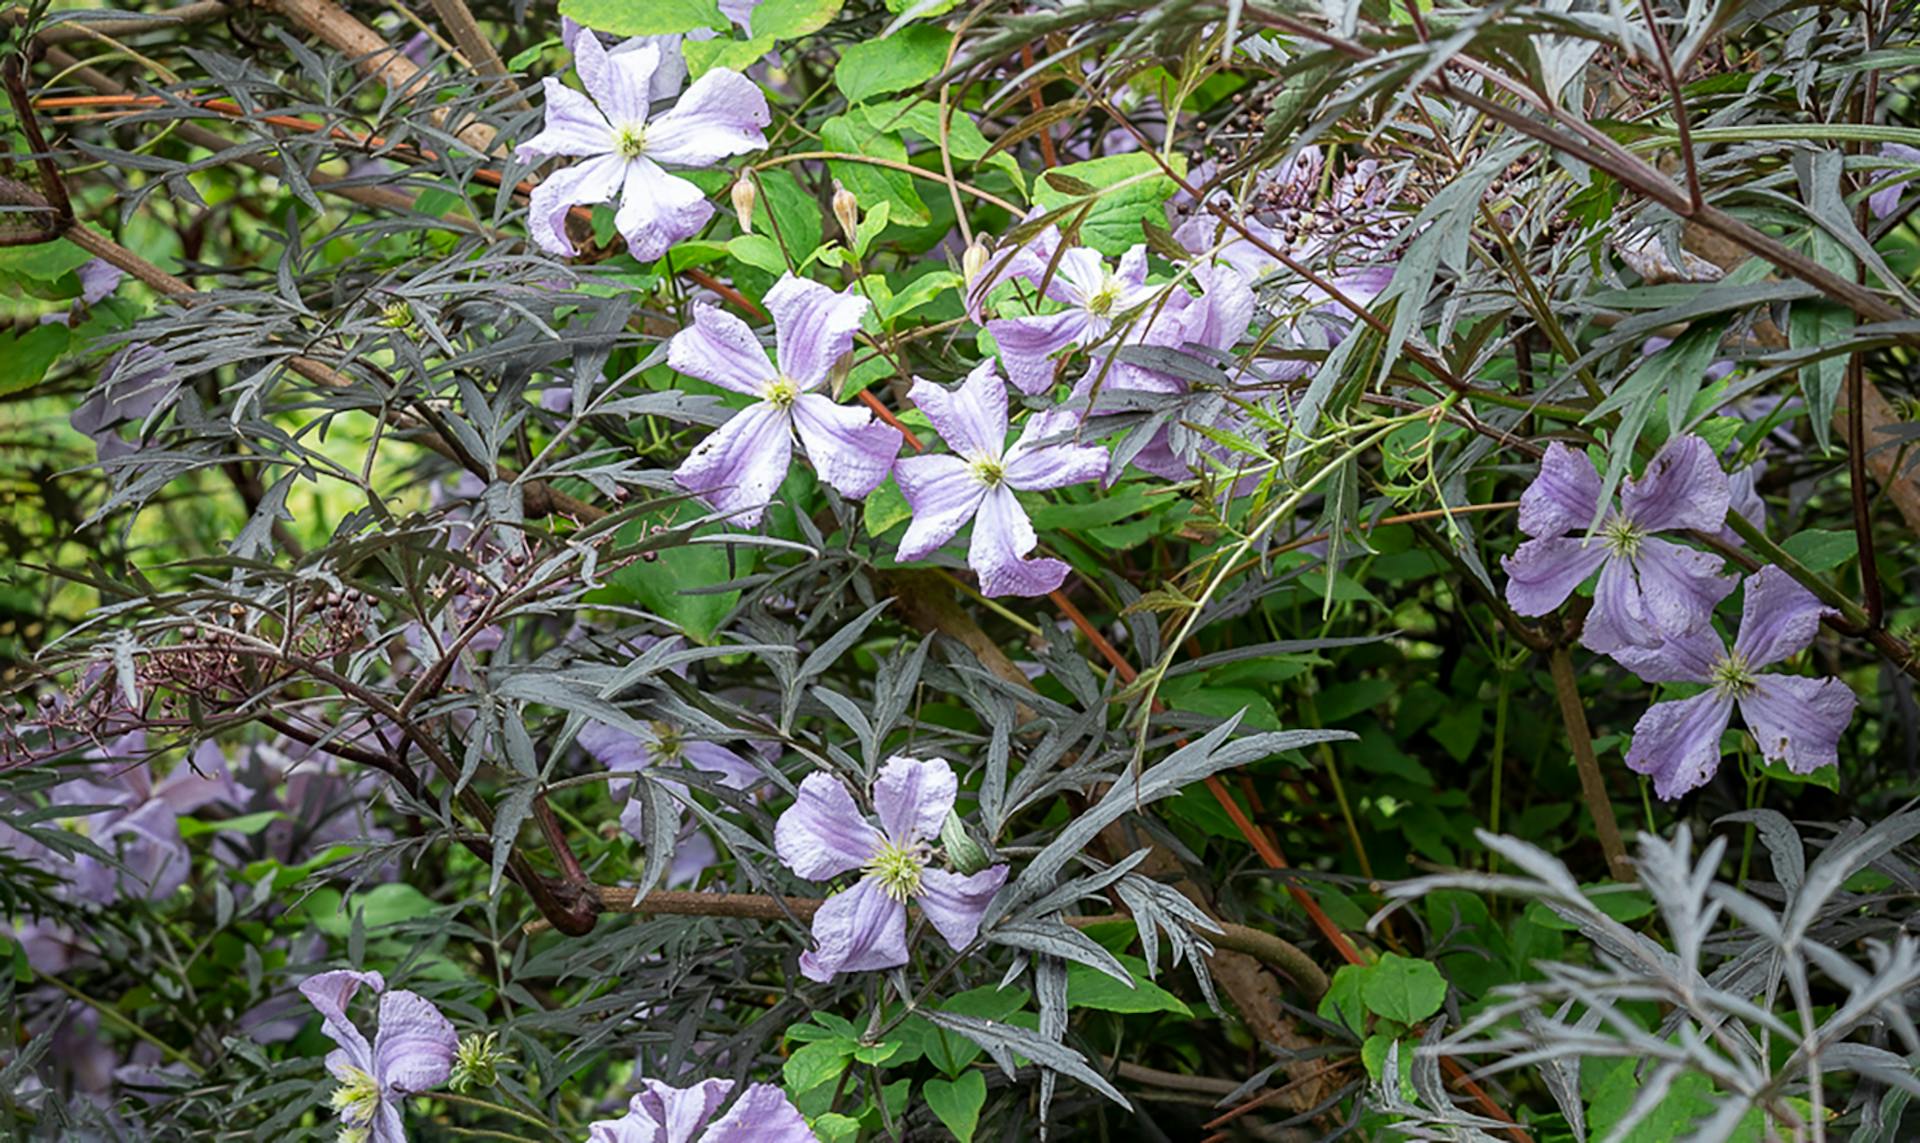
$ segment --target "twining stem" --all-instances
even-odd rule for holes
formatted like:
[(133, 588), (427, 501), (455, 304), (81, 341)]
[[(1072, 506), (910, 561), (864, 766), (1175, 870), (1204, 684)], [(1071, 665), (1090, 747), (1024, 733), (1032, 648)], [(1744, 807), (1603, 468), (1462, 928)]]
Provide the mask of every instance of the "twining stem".
[(1556, 697), (1574, 756), (1583, 794), (1610, 870), (1617, 880), (1632, 882), (1634, 877), (1592, 744), (1591, 735), (1579, 693), (1570, 652), (1564, 643), (1559, 643), (1549, 653), (1549, 661)]

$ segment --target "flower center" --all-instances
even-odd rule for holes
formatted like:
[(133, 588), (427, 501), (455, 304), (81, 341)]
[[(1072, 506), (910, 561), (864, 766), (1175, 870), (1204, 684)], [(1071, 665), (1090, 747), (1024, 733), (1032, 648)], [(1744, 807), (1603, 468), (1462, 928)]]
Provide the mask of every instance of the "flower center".
[(331, 1097), (331, 1107), (349, 1125), (353, 1127), (371, 1124), (378, 1110), (379, 1098), (378, 1085), (368, 1073), (360, 1068), (348, 1066), (345, 1075)]
[(779, 409), (785, 410), (791, 407), (799, 395), (799, 387), (790, 379), (781, 375), (768, 384), (764, 392), (764, 399)]
[(1602, 536), (1605, 543), (1614, 553), (1630, 558), (1636, 554), (1646, 534), (1640, 527), (1624, 517), (1615, 516), (1603, 525)]
[(621, 126), (615, 133), (614, 142), (614, 151), (623, 158), (630, 160), (640, 157), (644, 152), (646, 144), (646, 135), (643, 127), (636, 125)]
[(393, 301), (383, 307), (379, 324), (387, 328), (398, 330), (409, 330), (415, 323), (414, 315), (410, 307), (403, 301)]
[(1005, 479), (1005, 467), (1001, 461), (987, 456), (980, 456), (971, 461), (969, 469), (974, 478), (990, 488), (998, 485)]
[(1739, 698), (1749, 693), (1755, 688), (1757, 681), (1755, 673), (1740, 653), (1736, 651), (1730, 653), (1716, 664), (1708, 676), (1715, 691), (1726, 697)]
[(884, 891), (896, 901), (904, 902), (919, 893), (925, 861), (913, 848), (899, 846), (887, 841), (864, 866), (866, 872), (878, 879)]
[(1111, 278), (1107, 278), (1099, 289), (1087, 299), (1086, 308), (1090, 314), (1099, 317), (1104, 317), (1111, 313), (1118, 301), (1119, 287)]
[(656, 737), (657, 744), (654, 753), (658, 759), (675, 763), (681, 759), (683, 745), (679, 730), (670, 724), (662, 721), (654, 721), (649, 725)]

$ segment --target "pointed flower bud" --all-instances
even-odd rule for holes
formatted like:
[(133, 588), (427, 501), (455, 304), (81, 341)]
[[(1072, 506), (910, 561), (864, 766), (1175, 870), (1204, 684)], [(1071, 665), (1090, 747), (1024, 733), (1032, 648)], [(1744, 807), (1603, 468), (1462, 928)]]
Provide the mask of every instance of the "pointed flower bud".
[(475, 1032), (461, 1039), (457, 1047), (449, 1087), (454, 1092), (463, 1092), (471, 1088), (489, 1088), (497, 1082), (500, 1068), (511, 1061), (511, 1055), (497, 1047), (497, 1033), (489, 1032), (483, 1036)]
[(731, 199), (741, 232), (745, 234), (752, 232), (752, 214), (757, 195), (756, 187), (748, 175), (743, 173), (731, 187)]
[(949, 809), (941, 830), (941, 840), (948, 859), (956, 870), (964, 875), (970, 875), (986, 868), (990, 861), (989, 855), (969, 834), (957, 813)]
[(859, 205), (854, 195), (836, 181), (836, 188), (832, 203), (833, 212), (841, 227), (849, 243), (856, 241), (859, 218)]
[(963, 280), (970, 285), (977, 280), (988, 264), (990, 255), (985, 245), (977, 239), (967, 247), (962, 256)]

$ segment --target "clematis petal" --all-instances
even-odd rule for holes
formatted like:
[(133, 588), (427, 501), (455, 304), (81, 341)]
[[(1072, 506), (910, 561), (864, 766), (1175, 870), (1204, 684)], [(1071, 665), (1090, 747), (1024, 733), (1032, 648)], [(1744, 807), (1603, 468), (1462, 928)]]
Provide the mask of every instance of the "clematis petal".
[(590, 1124), (588, 1143), (657, 1143), (664, 1126), (655, 1113), (660, 1107), (660, 1101), (649, 1089), (633, 1096), (630, 1100), (628, 1113), (617, 1119), (600, 1121)]
[(989, 490), (976, 513), (969, 551), (969, 564), (977, 575), (982, 593), (990, 597), (1004, 595), (1039, 596), (1059, 588), (1069, 568), (1065, 562), (1052, 558), (1024, 559), (1037, 545), (1037, 539), (1028, 516), (1005, 484)]
[[(1766, 469), (1765, 461), (1758, 460), (1728, 475), (1729, 495), (1729, 516), (1737, 514), (1761, 531), (1765, 531), (1767, 519), (1765, 501), (1757, 491), (1757, 482)], [(1744, 541), (1734, 532), (1730, 522), (1717, 533), (1719, 539), (1736, 546), (1743, 545)]]
[(873, 791), (875, 809), (885, 835), (898, 846), (938, 837), (957, 793), (957, 778), (949, 764), (942, 759), (923, 760), (897, 754), (886, 761), (875, 781)]
[(660, 64), (661, 52), (658, 43), (644, 43), (630, 50), (610, 54), (595, 35), (577, 36), (574, 43), (574, 63), (583, 84), (613, 128), (639, 127), (645, 124), (650, 110), (652, 78)]
[(986, 908), (1008, 877), (1009, 867), (1003, 864), (989, 867), (969, 876), (938, 869), (927, 869), (922, 873), (921, 890), (915, 897), (923, 914), (953, 949), (960, 950), (974, 940)]
[(382, 1100), (377, 1107), (368, 1143), (408, 1143), (401, 1106), (397, 1101)]
[(1782, 761), (1796, 774), (1807, 774), (1838, 761), (1838, 744), (1850, 721), (1858, 699), (1846, 684), (1835, 678), (1817, 679), (1784, 675), (1767, 675), (1756, 680), (1753, 689), (1738, 700), (1741, 713), (1767, 761)]
[(770, 111), (762, 89), (740, 73), (722, 68), (706, 72), (689, 87), (672, 109), (655, 119), (647, 128), (647, 154), (659, 162), (688, 167), (710, 167), (725, 158), (766, 147), (764, 130), (770, 123)]
[(1712, 690), (1690, 698), (1655, 704), (1646, 711), (1636, 725), (1626, 760), (1629, 769), (1654, 779), (1655, 794), (1664, 800), (1671, 800), (1708, 782), (1717, 768), (1720, 757), (1720, 739), (1729, 722), (1734, 701)]
[(1511, 556), (1502, 558), (1502, 567), (1509, 576), (1505, 597), (1515, 611), (1524, 616), (1544, 615), (1562, 605), (1578, 586), (1603, 565), (1607, 558), (1607, 550), (1602, 543), (1564, 536), (1552, 536), (1525, 541)]
[(573, 206), (606, 203), (619, 194), (625, 178), (626, 162), (617, 155), (606, 154), (569, 167), (553, 171), (535, 187), (529, 198), (527, 221), (528, 233), (537, 245), (553, 253), (569, 256), (578, 253), (566, 231), (567, 214)]
[(815, 1143), (817, 1137), (801, 1114), (781, 1089), (772, 1084), (751, 1084), (733, 1106), (700, 1137), (700, 1143)]
[(384, 990), (384, 979), (380, 973), (336, 970), (318, 974), (302, 982), (298, 989), (322, 1016), (324, 1032), (343, 1050), (349, 1064), (371, 1073), (373, 1069), (373, 1052), (365, 1037), (346, 1015), (346, 1008), (361, 986), (365, 986), (376, 992)]
[(955, 452), (965, 458), (1000, 459), (1005, 451), (1008, 422), (1006, 387), (990, 360), (975, 367), (959, 385), (950, 390), (924, 379), (916, 378), (908, 396), (927, 416), (933, 427)]
[(903, 563), (922, 559), (952, 538), (974, 515), (989, 488), (972, 473), (969, 463), (958, 457), (943, 454), (911, 456), (896, 461), (895, 478), (914, 515), (902, 538), (895, 558)]
[(813, 918), (812, 934), (817, 947), (800, 956), (799, 964), (802, 975), (825, 984), (841, 972), (873, 971), (904, 965), (909, 961), (906, 943), (906, 907), (889, 895), (876, 877), (864, 877), (852, 888), (826, 899)]
[[(1147, 250), (1145, 244), (1136, 244), (1122, 255), (1114, 279), (1123, 292), (1123, 297), (1136, 294), (1146, 289), (1147, 261)], [(1137, 304), (1138, 298), (1128, 298), (1126, 304)]]
[(614, 224), (627, 243), (631, 255), (642, 262), (661, 258), (674, 244), (701, 231), (715, 210), (699, 187), (687, 180), (667, 173), (649, 158), (641, 157), (627, 163), (620, 205)]
[(82, 289), (81, 302), (88, 306), (95, 305), (115, 292), (125, 275), (119, 268), (98, 258), (93, 258), (82, 264), (75, 272)]
[(1245, 337), (1257, 307), (1257, 301), (1247, 277), (1229, 266), (1203, 266), (1194, 269), (1194, 279), (1203, 292), (1179, 313), (1177, 344), (1198, 345), (1223, 351), (1229, 350)]
[(459, 1039), (451, 1022), (428, 1000), (411, 991), (395, 990), (384, 993), (380, 1000), (379, 1023), (374, 1044), (375, 1075), (386, 1099), (430, 1090), (448, 1079)]
[(515, 147), (514, 157), (520, 162), (532, 162), (559, 156), (582, 157), (610, 154), (614, 149), (613, 133), (605, 118), (591, 100), (552, 77), (543, 79), (545, 102), (545, 120), (542, 131)]
[(839, 405), (822, 393), (802, 393), (792, 407), (794, 426), (807, 455), (822, 478), (844, 497), (862, 499), (886, 480), (904, 441), (898, 432), (864, 408)]
[(663, 1143), (689, 1143), (707, 1138), (701, 1132), (732, 1091), (733, 1081), (721, 1079), (707, 1079), (686, 1088), (676, 1088), (656, 1079), (645, 1079), (644, 1101), (650, 1116), (659, 1122)]
[(1541, 461), (1539, 474), (1522, 495), (1517, 524), (1526, 535), (1542, 538), (1561, 536), (1576, 530), (1586, 531), (1598, 508), (1602, 485), (1600, 475), (1587, 455), (1557, 441), (1550, 443)]
[[(967, 315), (977, 324), (982, 323), (985, 305), (993, 291), (1002, 284), (1018, 279), (1037, 284), (1045, 275), (1060, 245), (1061, 237), (1056, 226), (1049, 225), (1024, 243), (1010, 246), (1004, 243), (990, 252), (983, 274), (968, 285), (965, 302)], [(1045, 207), (1035, 206), (1022, 221), (1022, 225), (1032, 223), (1045, 214)]]
[(716, 511), (726, 514), (731, 522), (743, 527), (755, 527), (790, 467), (792, 447), (788, 415), (768, 402), (760, 402), (735, 415), (698, 444), (673, 475), (681, 486), (700, 495)]
[(758, 397), (776, 377), (777, 373), (764, 348), (744, 321), (714, 305), (703, 304), (695, 306), (692, 324), (675, 334), (669, 342), (667, 363), (676, 371), (732, 391)]
[(1046, 295), (1053, 300), (1076, 307), (1084, 307), (1089, 299), (1105, 286), (1108, 275), (1106, 263), (1098, 252), (1086, 247), (1072, 247), (1061, 253), (1057, 259), (1053, 276), (1047, 283)]
[[(1885, 219), (1895, 213), (1904, 194), (1913, 190), (1917, 184), (1909, 178), (1885, 187), (1869, 196), (1868, 201), (1869, 210), (1875, 220)], [(1881, 157), (1920, 165), (1920, 148), (1894, 143), (1884, 143), (1879, 148)], [(1877, 178), (1894, 179), (1913, 172), (1896, 171), (1882, 172)]]
[(1707, 622), (1715, 606), (1739, 584), (1736, 576), (1721, 574), (1725, 562), (1716, 554), (1688, 548), (1651, 536), (1641, 542), (1640, 551), (1630, 560), (1637, 579), (1641, 608), (1637, 615), (1649, 626), (1654, 637), (1676, 636)]
[(1080, 344), (1089, 330), (1091, 319), (1084, 310), (1076, 308), (1053, 314), (990, 320), (986, 326), (995, 339), (1008, 380), (1023, 392), (1032, 395), (1044, 392), (1052, 386), (1054, 379), (1053, 354)]
[(734, 751), (715, 742), (686, 742), (682, 749), (682, 757), (686, 765), (698, 770), (719, 774), (723, 785), (731, 789), (745, 790), (759, 785), (765, 778), (755, 765)]
[(1809, 646), (1817, 634), (1822, 618), (1836, 613), (1777, 566), (1769, 565), (1745, 580), (1742, 623), (1734, 645), (1749, 667), (1758, 668), (1781, 662)]
[(788, 273), (768, 291), (763, 300), (776, 326), (776, 358), (780, 372), (804, 390), (816, 389), (827, 380), (837, 360), (852, 349), (853, 336), (869, 306), (869, 301), (852, 293), (837, 293), (824, 285)]
[(1621, 489), (1622, 515), (1648, 532), (1691, 529), (1712, 533), (1723, 527), (1730, 500), (1728, 481), (1711, 446), (1699, 437), (1690, 435), (1671, 440), (1648, 464), (1641, 478), (1624, 480)]
[[(652, 764), (657, 741), (650, 741), (627, 731), (598, 722), (589, 721), (578, 733), (576, 740), (582, 749), (595, 763), (614, 774), (637, 772)], [(608, 781), (609, 795), (616, 798), (624, 796), (631, 786), (631, 779), (611, 776)]]
[(783, 863), (798, 876), (817, 882), (860, 868), (881, 849), (884, 839), (859, 811), (846, 787), (830, 774), (815, 772), (802, 779), (795, 802), (777, 820), (775, 832), (775, 851)]
[(1609, 652), (1616, 661), (1630, 670), (1643, 681), (1650, 683), (1683, 682), (1709, 682), (1716, 667), (1728, 657), (1723, 641), (1710, 624), (1704, 623), (1691, 631), (1659, 642), (1651, 646), (1624, 646)]
[(1005, 479), (1008, 486), (1021, 491), (1049, 490), (1099, 479), (1105, 474), (1109, 458), (1106, 448), (1096, 445), (1074, 444), (1069, 437), (1052, 444), (1039, 443), (1071, 432), (1078, 424), (1079, 416), (1070, 409), (1056, 408), (1029, 418), (1020, 437), (1006, 454)]

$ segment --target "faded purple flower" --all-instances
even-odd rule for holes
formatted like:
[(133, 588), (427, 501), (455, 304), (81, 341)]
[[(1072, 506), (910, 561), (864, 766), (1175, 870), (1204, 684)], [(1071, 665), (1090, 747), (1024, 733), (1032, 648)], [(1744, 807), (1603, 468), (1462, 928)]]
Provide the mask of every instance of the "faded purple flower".
[(182, 385), (167, 355), (147, 343), (134, 343), (114, 354), (102, 369), (102, 381), (69, 417), (72, 428), (94, 439), (100, 459), (106, 462), (138, 452), (138, 445), (127, 442), (119, 433), (123, 426), (137, 426), (171, 403)]
[(120, 269), (98, 258), (92, 258), (77, 269), (76, 274), (82, 290), (81, 299), (83, 304), (90, 307), (97, 304), (115, 292), (125, 276)]
[(702, 441), (676, 471), (675, 480), (741, 525), (754, 526), (788, 472), (795, 434), (821, 477), (844, 496), (861, 499), (884, 481), (902, 444), (898, 433), (865, 410), (839, 405), (820, 389), (828, 383), (836, 361), (850, 350), (868, 301), (788, 274), (765, 295), (764, 304), (773, 317), (777, 342), (774, 363), (745, 322), (712, 306), (696, 307), (693, 324), (677, 333), (670, 342), (668, 360), (673, 369), (728, 390), (759, 398)]
[[(1869, 211), (1876, 220), (1887, 218), (1896, 212), (1904, 195), (1915, 185), (1913, 180), (1914, 170), (1890, 172), (1885, 176), (1891, 183), (1870, 195), (1868, 201)], [(1920, 167), (1920, 148), (1896, 143), (1885, 143), (1880, 146), (1879, 153), (1882, 158)]]
[(660, 164), (693, 168), (709, 168), (724, 158), (764, 147), (770, 113), (760, 88), (737, 72), (715, 68), (694, 81), (670, 111), (651, 117), (655, 78), (663, 67), (661, 45), (647, 42), (629, 51), (608, 52), (594, 34), (575, 36), (575, 65), (587, 93), (583, 96), (550, 77), (544, 81), (547, 103), (545, 129), (516, 148), (516, 158), (527, 162), (562, 156), (586, 160), (550, 173), (534, 190), (529, 205), (529, 233), (544, 249), (567, 256), (575, 253), (564, 224), (570, 207), (621, 200), (614, 222), (636, 260), (649, 261), (702, 228), (715, 211), (703, 192), (689, 181), (668, 174)]
[(1558, 608), (1594, 571), (1601, 573), (1582, 637), (1584, 647), (1610, 655), (1628, 646), (1646, 646), (1687, 633), (1705, 624), (1714, 606), (1735, 588), (1735, 577), (1721, 574), (1721, 558), (1659, 538), (1656, 533), (1690, 530), (1713, 534), (1723, 526), (1731, 492), (1710, 446), (1695, 435), (1673, 439), (1649, 462), (1642, 478), (1622, 481), (1619, 510), (1607, 510), (1597, 531), (1583, 538), (1569, 534), (1588, 525), (1600, 508), (1601, 476), (1588, 457), (1557, 441), (1549, 446), (1537, 478), (1522, 496), (1518, 525), (1531, 538), (1502, 563), (1509, 576), (1506, 599), (1521, 615), (1539, 616)]
[(1657, 796), (1671, 800), (1705, 783), (1715, 772), (1721, 753), (1721, 738), (1736, 706), (1765, 758), (1802, 775), (1837, 762), (1837, 748), (1857, 702), (1855, 694), (1838, 679), (1759, 673), (1809, 646), (1829, 609), (1777, 567), (1767, 566), (1747, 579), (1740, 630), (1730, 651), (1708, 624), (1652, 648), (1630, 648), (1615, 657), (1645, 681), (1703, 683), (1710, 688), (1694, 697), (1652, 705), (1638, 721), (1626, 760), (1633, 771), (1653, 777)]
[(1105, 473), (1108, 457), (1102, 447), (1069, 443), (1041, 444), (1075, 427), (1077, 415), (1063, 408), (1032, 416), (1011, 448), (1005, 444), (1008, 425), (1006, 388), (989, 361), (975, 368), (957, 389), (951, 391), (919, 378), (908, 394), (955, 452), (902, 458), (896, 466), (896, 480), (914, 515), (901, 541), (897, 557), (901, 562), (922, 559), (948, 541), (971, 519), (974, 528), (967, 558), (985, 595), (1043, 595), (1059, 587), (1069, 567), (1058, 559), (1025, 559), (1038, 543), (1030, 520), (1013, 492), (1040, 491), (1098, 479)]
[(654, 1079), (646, 1079), (643, 1091), (632, 1097), (627, 1114), (618, 1119), (591, 1123), (588, 1143), (813, 1143), (818, 1138), (778, 1086), (752, 1083), (723, 1117), (713, 1118), (735, 1085), (732, 1080), (708, 1079), (687, 1088), (676, 1088)]
[[(325, 1033), (339, 1046), (327, 1056), (326, 1065), (339, 1084), (330, 1102), (344, 1124), (339, 1138), (345, 1143), (405, 1143), (402, 1107), (407, 1097), (436, 1088), (448, 1078), (459, 1042), (453, 1026), (430, 1001), (408, 990), (385, 991), (381, 973), (339, 970), (319, 974), (301, 983), (300, 990), (321, 1014)], [(371, 1044), (345, 1013), (348, 1005), (362, 984), (380, 995), (377, 1033)]]
[[(1097, 342), (1108, 336), (1116, 319), (1146, 302), (1155, 291), (1146, 285), (1146, 248), (1140, 244), (1123, 255), (1118, 271), (1111, 270), (1097, 252), (1082, 247), (1056, 252), (1050, 277), (1041, 269), (1045, 296), (1066, 308), (1054, 313), (992, 320), (986, 323), (996, 342), (1009, 379), (1026, 394), (1039, 394), (1052, 386), (1054, 373), (1053, 354)], [(1021, 268), (1022, 276), (1031, 276), (1031, 265)]]
[(969, 876), (929, 867), (932, 840), (937, 838), (955, 800), (958, 781), (947, 762), (895, 755), (884, 764), (872, 790), (878, 829), (860, 812), (847, 788), (835, 777), (818, 771), (803, 779), (795, 802), (778, 820), (775, 833), (776, 853), (792, 872), (808, 880), (822, 881), (858, 870), (863, 874), (851, 888), (829, 897), (814, 917), (812, 932), (816, 947), (800, 957), (801, 973), (818, 982), (830, 982), (837, 973), (879, 970), (907, 964), (906, 901), (915, 900), (926, 918), (954, 950), (965, 949), (975, 938), (985, 909), (1005, 881), (1009, 869), (1001, 863)]

